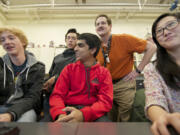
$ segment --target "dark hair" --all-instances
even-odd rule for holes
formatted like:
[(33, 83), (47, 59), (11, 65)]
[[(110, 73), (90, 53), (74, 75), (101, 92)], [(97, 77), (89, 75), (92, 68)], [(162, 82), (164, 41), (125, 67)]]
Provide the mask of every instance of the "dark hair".
[(78, 38), (79, 34), (78, 32), (77, 34), (77, 30), (74, 28), (70, 28), (72, 29), (69, 29), (65, 35), (65, 39), (66, 39), (68, 34), (71, 33), (75, 33), (77, 36)]
[(156, 67), (159, 72), (163, 78), (166, 84), (170, 87), (177, 90), (178, 89), (180, 88), (177, 83), (177, 80), (180, 80), (180, 68), (176, 63), (173, 57), (167, 53), (166, 49), (160, 45), (156, 37), (156, 31), (157, 25), (159, 22), (161, 20), (166, 17), (171, 16), (172, 16), (178, 19), (179, 21), (180, 17), (180, 13), (165, 13), (161, 15), (154, 21), (152, 28), (152, 35), (153, 39), (157, 46), (157, 52)]
[(111, 18), (104, 14), (101, 14), (97, 16), (95, 20), (95, 26), (96, 24), (97, 19), (101, 17), (105, 17), (109, 26), (110, 25), (112, 24)]
[(101, 41), (98, 36), (94, 35), (96, 34), (86, 33), (82, 33), (84, 34), (80, 34), (78, 37), (78, 40), (85, 40), (89, 47), (89, 49), (96, 48), (96, 52), (94, 53), (94, 57), (96, 57), (99, 51), (101, 45)]

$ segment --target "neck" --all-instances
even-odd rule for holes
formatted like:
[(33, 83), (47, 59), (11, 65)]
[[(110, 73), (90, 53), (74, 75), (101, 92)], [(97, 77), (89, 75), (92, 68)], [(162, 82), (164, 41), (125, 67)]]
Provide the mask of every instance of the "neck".
[(176, 48), (176, 49), (172, 51), (168, 51), (169, 54), (175, 59), (176, 63), (180, 66), (180, 47), (178, 48)]
[(108, 45), (108, 41), (111, 35), (111, 33), (109, 33), (101, 37), (102, 42), (104, 46), (107, 46)]
[(19, 55), (15, 56), (10, 55), (10, 58), (14, 65), (19, 66), (23, 64), (25, 62), (26, 58), (24, 54)]
[(90, 67), (94, 65), (95, 65), (96, 61), (97, 60), (93, 57), (94, 58), (90, 58), (90, 59), (83, 62), (82, 62), (85, 67)]

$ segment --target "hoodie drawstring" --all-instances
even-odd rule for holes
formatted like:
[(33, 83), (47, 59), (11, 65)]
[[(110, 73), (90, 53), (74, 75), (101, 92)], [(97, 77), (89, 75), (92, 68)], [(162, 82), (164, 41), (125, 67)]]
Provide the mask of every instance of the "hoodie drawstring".
[(29, 66), (26, 73), (26, 80), (27, 82), (28, 75), (30, 68)]
[(86, 78), (86, 82), (88, 89), (87, 90), (88, 94), (88, 98), (90, 98), (90, 68), (85, 68)]
[(6, 67), (4, 62), (4, 87), (5, 89), (6, 81)]

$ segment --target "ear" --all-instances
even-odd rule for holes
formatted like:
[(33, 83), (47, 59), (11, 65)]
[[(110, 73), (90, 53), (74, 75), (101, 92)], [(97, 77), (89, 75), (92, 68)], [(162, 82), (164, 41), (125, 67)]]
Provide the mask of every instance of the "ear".
[(24, 49), (26, 45), (25, 43), (22, 43), (23, 47)]
[(112, 28), (112, 24), (108, 25), (110, 26), (110, 31)]
[(91, 50), (91, 54), (94, 55), (95, 51), (96, 53), (97, 48), (92, 48)]

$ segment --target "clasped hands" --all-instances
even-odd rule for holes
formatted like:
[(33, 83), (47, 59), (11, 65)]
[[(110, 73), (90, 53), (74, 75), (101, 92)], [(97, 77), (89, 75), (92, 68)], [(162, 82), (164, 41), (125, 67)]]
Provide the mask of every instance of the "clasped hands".
[(79, 110), (74, 107), (67, 107), (62, 110), (66, 112), (71, 112), (68, 114), (63, 114), (59, 115), (57, 120), (54, 122), (83, 122), (83, 113)]

